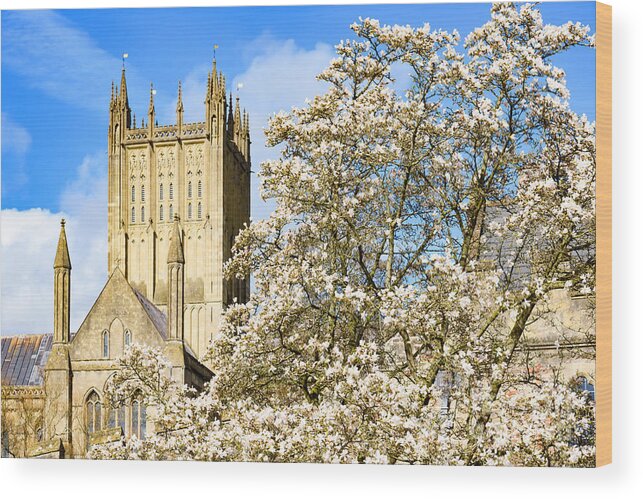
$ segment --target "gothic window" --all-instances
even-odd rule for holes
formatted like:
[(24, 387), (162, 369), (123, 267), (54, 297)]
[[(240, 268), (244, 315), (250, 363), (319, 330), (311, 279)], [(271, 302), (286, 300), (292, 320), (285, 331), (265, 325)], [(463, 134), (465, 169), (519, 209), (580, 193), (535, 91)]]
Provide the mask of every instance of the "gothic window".
[(109, 419), (108, 424), (110, 428), (115, 428), (120, 427), (124, 434), (126, 430), (126, 409), (124, 405), (119, 406), (118, 408), (110, 407), (109, 414)]
[(159, 212), (159, 217), (162, 222), (164, 219), (164, 210), (163, 205), (160, 205)]
[(190, 180), (188, 183), (187, 196), (188, 198), (192, 198), (192, 183)]
[(101, 430), (101, 403), (100, 398), (96, 392), (92, 391), (87, 398), (86, 403), (86, 424), (87, 432), (90, 434)]
[(142, 400), (142, 397), (139, 393), (132, 402), (131, 408), (130, 429), (130, 435), (135, 436), (141, 440), (145, 439), (146, 433), (146, 407)]
[(169, 186), (169, 199), (172, 200), (174, 199), (173, 192), (173, 183), (170, 183)]
[(161, 200), (162, 202), (164, 195), (163, 188), (163, 184), (160, 184), (159, 189), (159, 200)]
[(188, 219), (191, 219), (192, 217), (192, 204), (190, 203), (188, 203)]
[(173, 207), (174, 206), (170, 204), (169, 209), (169, 216), (170, 220), (172, 220), (174, 216)]
[(131, 209), (131, 222), (134, 223), (135, 221), (135, 209), (133, 206)]
[(141, 188), (141, 202), (145, 203), (145, 185), (142, 185)]
[(143, 205), (141, 208), (141, 222), (144, 222), (145, 220), (145, 208)]
[(201, 219), (202, 215), (202, 206), (200, 202), (198, 203), (197, 212), (197, 218)]
[(126, 330), (124, 336), (124, 343), (125, 347), (129, 347), (131, 344), (131, 332), (128, 330)]
[(197, 195), (200, 199), (202, 196), (202, 182), (203, 181), (199, 180), (197, 186)]
[(108, 331), (103, 331), (102, 336), (102, 354), (103, 358), (108, 358), (109, 356), (109, 335)]
[(131, 202), (135, 202), (135, 186), (132, 186), (131, 189)]

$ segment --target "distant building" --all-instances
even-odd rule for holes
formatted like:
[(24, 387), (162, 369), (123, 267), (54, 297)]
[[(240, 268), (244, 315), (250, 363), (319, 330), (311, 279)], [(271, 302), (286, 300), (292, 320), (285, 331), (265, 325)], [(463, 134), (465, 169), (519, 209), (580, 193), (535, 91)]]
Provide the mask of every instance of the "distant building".
[(176, 125), (158, 126), (155, 116), (154, 95), (151, 91), (147, 120), (138, 128), (128, 103), (126, 76), (123, 68), (120, 89), (112, 88), (108, 142), (108, 281), (76, 333), (70, 334), (70, 310), (71, 264), (63, 220), (54, 265), (54, 323), (53, 334), (2, 338), (2, 455), (8, 457), (84, 457), (91, 443), (114, 441), (123, 435), (143, 438), (152, 430), (143, 401), (134, 399), (128, 407), (110, 408), (104, 396), (105, 385), (118, 368), (118, 360), (129, 343), (161, 348), (171, 364), (171, 376), (177, 381), (200, 389), (212, 374), (202, 359), (224, 307), (235, 300), (246, 301), (249, 294), (249, 279), (225, 280), (222, 266), (230, 256), (234, 238), (250, 217), (250, 144), (248, 115), (240, 110), (238, 99), (233, 109), (232, 94), (226, 102), (225, 79), (213, 62), (205, 99), (205, 122), (184, 123), (180, 83), (176, 111)]

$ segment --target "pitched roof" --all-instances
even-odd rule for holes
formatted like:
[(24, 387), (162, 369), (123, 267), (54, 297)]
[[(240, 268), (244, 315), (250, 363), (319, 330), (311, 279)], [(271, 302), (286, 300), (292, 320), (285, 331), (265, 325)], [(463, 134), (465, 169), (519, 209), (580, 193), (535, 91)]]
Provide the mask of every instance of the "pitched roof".
[(164, 313), (151, 302), (141, 293), (132, 286), (132, 290), (155, 327), (161, 335), (163, 339), (167, 339), (167, 319)]
[(2, 363), (1, 380), (1, 385), (23, 386), (27, 385), (34, 386), (42, 385), (45, 365), (52, 347), (53, 339), (53, 334), (28, 335), (1, 337), (1, 359)]

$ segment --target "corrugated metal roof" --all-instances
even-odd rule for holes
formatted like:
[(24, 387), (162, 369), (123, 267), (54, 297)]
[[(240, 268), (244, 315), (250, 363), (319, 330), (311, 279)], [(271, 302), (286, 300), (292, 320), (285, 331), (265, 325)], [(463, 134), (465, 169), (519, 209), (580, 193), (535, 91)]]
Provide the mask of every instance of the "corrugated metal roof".
[(2, 360), (1, 385), (13, 385), (23, 386), (27, 385), (38, 386), (43, 384), (44, 367), (52, 347), (53, 334), (41, 334), (39, 335), (26, 335), (6, 337), (1, 337), (1, 352)]

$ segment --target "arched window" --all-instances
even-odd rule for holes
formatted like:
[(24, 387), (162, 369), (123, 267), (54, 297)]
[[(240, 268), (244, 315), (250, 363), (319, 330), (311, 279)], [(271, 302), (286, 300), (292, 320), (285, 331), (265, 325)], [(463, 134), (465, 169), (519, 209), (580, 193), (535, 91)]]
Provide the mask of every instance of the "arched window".
[(135, 436), (142, 440), (145, 439), (146, 433), (146, 407), (142, 399), (142, 397), (139, 393), (134, 399), (131, 406), (130, 431), (130, 435)]
[(145, 203), (145, 187), (143, 184), (141, 187), (141, 202)]
[(143, 205), (141, 208), (141, 222), (145, 223), (145, 208)]
[(129, 347), (131, 344), (131, 332), (128, 330), (126, 330), (124, 334), (124, 345), (125, 347)]
[(163, 200), (164, 193), (163, 184), (160, 184), (159, 189), (159, 200)]
[(199, 220), (202, 216), (202, 206), (200, 202), (198, 203), (197, 212), (197, 218), (199, 218)]
[(102, 354), (103, 358), (108, 358), (109, 356), (109, 335), (108, 331), (103, 331), (102, 336)]
[(192, 182), (190, 181), (188, 181), (187, 196), (188, 198), (192, 198)]
[(134, 223), (135, 221), (135, 209), (133, 206), (131, 209), (131, 222)]
[(159, 218), (162, 222), (164, 219), (164, 210), (163, 205), (160, 205), (159, 210)]
[(173, 192), (173, 183), (170, 183), (169, 186), (169, 199), (172, 200), (174, 199)]
[(200, 199), (202, 196), (202, 182), (203, 181), (199, 180), (197, 186), (197, 195)]
[(122, 404), (119, 408), (110, 407), (109, 414), (109, 419), (108, 424), (110, 428), (115, 428), (120, 427), (124, 434), (126, 430), (126, 407)]
[(190, 203), (188, 203), (188, 219), (191, 219), (192, 217), (192, 204)]
[(173, 220), (174, 214), (173, 209), (173, 205), (170, 205), (169, 210), (169, 216), (170, 220)]
[(132, 186), (131, 189), (131, 202), (135, 202), (135, 186)]
[(86, 400), (86, 427), (89, 434), (100, 431), (102, 426), (101, 421), (101, 409), (102, 407), (100, 398), (96, 392), (92, 390), (92, 391), (88, 396)]

